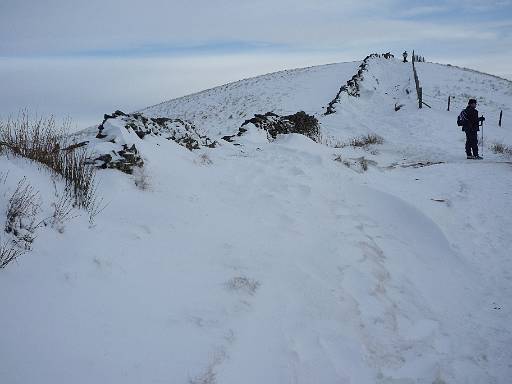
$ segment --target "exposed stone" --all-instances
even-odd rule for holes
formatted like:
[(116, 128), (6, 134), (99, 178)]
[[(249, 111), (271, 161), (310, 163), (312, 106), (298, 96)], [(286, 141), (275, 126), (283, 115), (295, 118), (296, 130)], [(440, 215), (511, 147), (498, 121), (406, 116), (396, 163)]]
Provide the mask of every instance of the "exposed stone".
[(107, 164), (111, 162), (112, 160), (112, 155), (110, 154), (105, 154), (96, 158), (95, 161), (103, 163), (100, 165), (98, 166), (101, 168), (107, 168)]
[(271, 138), (274, 139), (280, 134), (298, 133), (308, 137), (315, 141), (318, 139), (319, 129), (318, 120), (313, 116), (306, 114), (303, 110), (293, 115), (284, 116), (280, 116), (272, 112), (268, 112), (264, 114), (257, 114), (252, 118), (245, 121), (239, 129), (237, 134), (229, 136), (224, 136), (223, 139), (231, 143), (235, 137), (240, 136), (247, 132), (247, 125), (252, 124), (257, 127), (266, 131)]
[(94, 159), (94, 164), (100, 168), (106, 169), (107, 168), (112, 169), (116, 169), (129, 174), (133, 174), (133, 167), (142, 167), (144, 163), (137, 150), (134, 144), (130, 147), (126, 146), (128, 145), (123, 145), (121, 150), (117, 151), (112, 151), (112, 153), (102, 155)]

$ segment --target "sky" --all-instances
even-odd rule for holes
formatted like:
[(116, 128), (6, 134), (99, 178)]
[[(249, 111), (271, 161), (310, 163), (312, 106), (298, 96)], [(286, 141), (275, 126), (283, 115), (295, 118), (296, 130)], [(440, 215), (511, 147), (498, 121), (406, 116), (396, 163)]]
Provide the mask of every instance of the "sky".
[(25, 109), (37, 115), (53, 114), (59, 119), (69, 116), (77, 129), (100, 123), (103, 115), (117, 109), (132, 111), (170, 99), (236, 80), (279, 70), (337, 62), (362, 60), (369, 53), (390, 51), (396, 55), (414, 49), (429, 61), (459, 65), (512, 79), (512, 0), (452, 1), (381, 0), (367, 1), (327, 0), (190, 0), (184, 1), (162, 0), (135, 1), (79, 0), (0, 0), (0, 118), (4, 119)]

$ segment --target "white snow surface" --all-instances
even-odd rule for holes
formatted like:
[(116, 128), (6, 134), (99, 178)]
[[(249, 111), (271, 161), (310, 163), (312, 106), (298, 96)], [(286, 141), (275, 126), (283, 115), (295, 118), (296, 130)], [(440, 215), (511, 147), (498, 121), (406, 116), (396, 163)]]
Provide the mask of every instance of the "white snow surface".
[[(319, 118), (323, 141), (321, 145), (299, 134), (283, 135), (272, 141), (254, 126), (235, 143), (191, 152), (171, 141), (148, 136), (136, 144), (145, 161), (144, 169), (132, 176), (113, 170), (99, 170), (99, 194), (108, 204), (91, 225), (82, 213), (57, 230), (49, 226), (40, 230), (30, 252), (0, 271), (0, 383), (183, 383), (202, 384), (367, 383), (396, 384), (509, 383), (512, 376), (512, 203), (512, 166), (509, 159), (488, 150), (494, 140), (512, 146), (512, 83), (485, 74), (424, 62), (417, 66), (428, 107), (418, 111), (411, 66), (397, 60), (371, 59), (358, 99), (342, 95), (334, 115), (322, 116), (324, 108), (356, 70), (359, 63), (345, 63), (281, 72), (238, 82), (144, 109), (145, 114), (187, 119), (215, 139), (235, 132), (243, 121), (258, 113), (290, 114), (303, 110)], [(2, 213), (18, 180), (25, 175), (40, 192), (45, 215), (57, 190), (48, 174), (27, 161), (0, 156), (0, 170), (8, 174), (6, 183), (0, 183), (0, 198)], [(479, 99), (479, 112), (485, 115), (483, 161), (465, 160), (464, 137), (455, 118), (471, 96)], [(334, 146), (370, 132), (384, 137), (384, 144), (361, 148)], [(134, 180), (147, 177), (149, 189), (136, 188)], [(455, 96), (450, 113), (446, 109), (447, 95)], [(505, 115), (503, 127), (496, 127), (500, 109)], [(395, 102), (404, 106), (395, 113)]]

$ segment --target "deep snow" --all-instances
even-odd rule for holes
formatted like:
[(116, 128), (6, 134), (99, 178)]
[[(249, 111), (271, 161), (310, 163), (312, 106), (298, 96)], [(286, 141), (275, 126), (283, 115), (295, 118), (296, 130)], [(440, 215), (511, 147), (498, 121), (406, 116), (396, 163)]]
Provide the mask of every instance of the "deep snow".
[[(173, 142), (154, 137), (133, 138), (143, 156), (150, 189), (142, 191), (133, 184), (140, 174), (129, 176), (113, 170), (100, 171), (100, 193), (108, 205), (91, 226), (83, 215), (65, 223), (63, 234), (48, 227), (40, 231), (32, 250), (0, 273), (0, 382), (11, 383), (409, 383), (507, 383), (512, 376), (511, 241), (512, 207), (510, 201), (512, 164), (484, 148), (485, 161), (466, 161), (463, 134), (454, 121), (469, 97), (479, 97), (479, 109), (487, 118), (484, 128), (486, 146), (495, 140), (512, 145), (512, 126), (506, 118), (502, 128), (496, 127), (499, 110), (511, 115), (512, 83), (486, 75), (430, 63), (417, 65), (427, 102), (434, 108), (417, 110), (411, 66), (395, 60), (373, 59), (365, 76), (360, 98), (342, 96), (334, 115), (322, 116), (328, 103), (357, 69), (358, 62), (287, 71), (246, 80), (167, 102), (142, 111), (148, 115), (187, 119), (215, 140), (235, 132), (244, 120), (269, 110), (283, 115), (303, 110), (320, 118), (323, 145), (298, 134), (285, 135), (270, 143), (265, 133), (253, 128), (235, 143), (191, 152)], [(39, 189), (47, 206), (52, 199), (52, 181), (27, 161), (1, 156), (1, 171), (9, 170), (8, 181), (0, 187), (2, 205), (23, 174)], [(334, 148), (335, 144), (369, 132), (381, 135), (386, 142), (366, 148)], [(447, 95), (455, 96), (450, 113), (446, 111)], [(366, 173), (359, 165), (362, 157), (370, 161)], [(395, 113), (395, 103), (405, 105)], [(421, 167), (418, 163), (440, 163)]]

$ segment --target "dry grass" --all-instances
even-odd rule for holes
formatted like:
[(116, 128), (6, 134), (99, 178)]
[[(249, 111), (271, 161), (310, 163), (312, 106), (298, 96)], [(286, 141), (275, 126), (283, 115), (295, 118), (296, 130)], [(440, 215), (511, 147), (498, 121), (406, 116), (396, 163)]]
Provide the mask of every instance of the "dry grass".
[(14, 261), (26, 251), (21, 249), (12, 242), (8, 240), (2, 240), (0, 237), (0, 269), (4, 268), (10, 263)]
[(379, 144), (383, 144), (384, 140), (382, 137), (376, 134), (369, 134), (351, 139), (350, 143), (349, 145), (353, 147), (366, 147), (370, 145)]
[(4, 229), (6, 233), (11, 234), (16, 238), (16, 244), (23, 248), (28, 250), (35, 237), (35, 232), (37, 228), (41, 226), (43, 222), (38, 220), (38, 215), (41, 208), (41, 204), (38, 192), (28, 183), (24, 177), (18, 184), (16, 189), (9, 200), (6, 212), (6, 221)]
[(332, 137), (321, 137), (319, 142), (330, 147), (337, 148), (344, 148), (350, 146), (356, 148), (367, 148), (371, 145), (379, 145), (384, 143), (384, 138), (379, 135), (375, 134), (368, 134), (353, 138), (346, 142), (336, 138)]
[(197, 162), (198, 164), (203, 165), (212, 165), (213, 163), (213, 162), (210, 158), (207, 153), (203, 153), (198, 157)]
[[(11, 234), (10, 238), (3, 238), (0, 234), (0, 269), (4, 268), (10, 263), (26, 252), (35, 237), (35, 230), (37, 226), (37, 214), (39, 210), (38, 194), (30, 185), (26, 184), (26, 180), (22, 179), (18, 184), (17, 189), (10, 198), (5, 212), (6, 216), (6, 221), (2, 232)], [(8, 172), (0, 172), (0, 184), (5, 185), (7, 180)]]
[(340, 139), (335, 137), (329, 136), (324, 136), (320, 134), (319, 133), (319, 137), (318, 142), (329, 147), (338, 148), (342, 148), (348, 145), (345, 143)]
[(70, 125), (70, 120), (66, 121), (58, 128), (53, 117), (42, 117), (31, 119), (27, 112), (21, 112), (16, 119), (10, 118), (6, 122), (0, 121), (0, 153), (5, 152), (32, 160), (47, 167), (51, 171), (63, 177), (66, 183), (66, 191), (74, 200), (75, 206), (89, 210), (95, 196), (95, 167), (89, 163), (89, 156), (84, 148), (68, 142), (66, 134)]
[(496, 142), (492, 144), (490, 148), (494, 153), (499, 154), (505, 155), (509, 157), (512, 157), (512, 147), (506, 145), (502, 143)]
[(368, 171), (370, 165), (375, 166), (378, 164), (375, 161), (367, 159), (363, 156), (358, 158), (344, 158), (343, 159), (341, 155), (337, 155), (333, 160), (341, 163), (347, 167), (359, 173), (362, 173)]
[(149, 175), (144, 167), (138, 167), (133, 169), (133, 179), (136, 186), (138, 188), (143, 191), (147, 191), (151, 190), (151, 180)]
[(244, 292), (250, 295), (254, 295), (257, 290), (260, 286), (260, 284), (258, 281), (242, 276), (238, 276), (231, 279), (225, 284), (227, 289), (231, 290), (236, 291)]
[(73, 202), (72, 198), (66, 194), (61, 194), (63, 195), (57, 196), (57, 198), (51, 205), (53, 209), (52, 215), (50, 219), (51, 226), (56, 229), (60, 233), (64, 233), (64, 223), (69, 220), (75, 217)]

